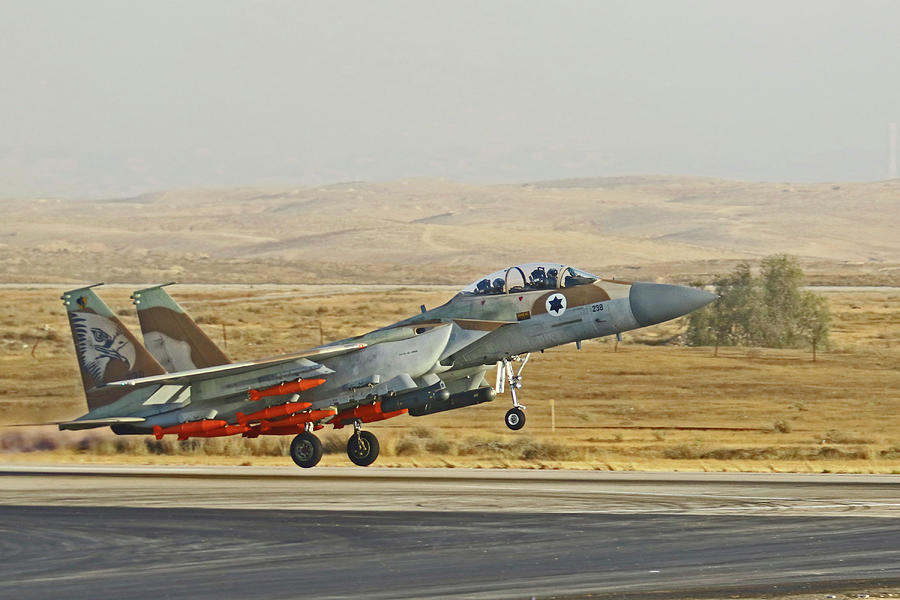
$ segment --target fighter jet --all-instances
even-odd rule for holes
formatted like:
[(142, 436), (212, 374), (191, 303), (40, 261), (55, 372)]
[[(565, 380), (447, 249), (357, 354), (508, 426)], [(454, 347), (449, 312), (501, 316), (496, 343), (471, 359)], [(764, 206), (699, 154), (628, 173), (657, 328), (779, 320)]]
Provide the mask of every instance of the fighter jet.
[[(506, 268), (474, 281), (443, 305), (365, 334), (294, 353), (250, 361), (232, 362), (159, 285), (133, 293), (144, 338), (142, 345), (88, 285), (62, 295), (70, 323), (89, 411), (78, 419), (57, 423), (61, 431), (109, 426), (116, 434), (192, 437), (294, 435), (289, 455), (299, 467), (313, 467), (322, 459), (322, 444), (314, 432), (324, 427), (354, 427), (346, 448), (351, 462), (364, 467), (373, 463), (379, 454), (378, 439), (362, 425), (406, 414), (418, 417), (488, 402), (509, 389), (513, 406), (505, 413), (506, 426), (517, 431), (525, 425), (525, 409), (516, 396), (531, 352), (633, 330), (680, 317), (713, 301), (717, 296), (697, 288), (674, 285), (606, 280), (576, 268), (556, 263), (531, 263)], [(497, 369), (493, 385), (486, 380), (490, 369)]]

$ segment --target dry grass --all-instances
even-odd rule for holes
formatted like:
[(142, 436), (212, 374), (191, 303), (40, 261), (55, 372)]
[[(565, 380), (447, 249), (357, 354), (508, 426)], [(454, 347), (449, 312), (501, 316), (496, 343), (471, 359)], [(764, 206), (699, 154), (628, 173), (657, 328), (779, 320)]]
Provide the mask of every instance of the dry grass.
[[(813, 362), (808, 351), (722, 348), (716, 358), (711, 349), (650, 345), (679, 333), (680, 322), (628, 334), (622, 344), (592, 340), (580, 352), (571, 346), (532, 356), (521, 398), (528, 407), (528, 426), (514, 434), (501, 424), (509, 399), (423, 418), (401, 417), (371, 426), (382, 441), (381, 465), (683, 470), (748, 470), (822, 472), (900, 472), (900, 422), (896, 419), (900, 379), (900, 294), (859, 292), (828, 295), (835, 316), (832, 348)], [(308, 297), (305, 290), (182, 287), (171, 290), (217, 342), (227, 333), (229, 354), (235, 359), (257, 357), (319, 343), (320, 327), (326, 340), (357, 334), (415, 312), (421, 302), (431, 306), (448, 299), (447, 290), (406, 288), (378, 294), (337, 292)], [(19, 423), (71, 418), (85, 411), (66, 319), (55, 289), (2, 289), (0, 297), (0, 423)], [(186, 443), (110, 435), (104, 432), (57, 432), (47, 429), (16, 428), (0, 431), (1, 460), (50, 460), (254, 464), (291, 464), (284, 454), (289, 438), (191, 440)], [(325, 464), (348, 464), (343, 452), (348, 430), (324, 433)], [(128, 308), (130, 289), (112, 287), (99, 292), (114, 309)], [(137, 330), (134, 313), (126, 310), (125, 323)], [(556, 428), (551, 429), (551, 402), (555, 406)]]

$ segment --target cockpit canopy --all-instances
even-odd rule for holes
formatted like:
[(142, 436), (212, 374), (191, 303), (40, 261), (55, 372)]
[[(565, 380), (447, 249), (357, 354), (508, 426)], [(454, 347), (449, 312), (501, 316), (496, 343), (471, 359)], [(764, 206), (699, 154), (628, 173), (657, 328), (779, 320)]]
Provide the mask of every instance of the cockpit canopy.
[(598, 277), (584, 271), (556, 263), (528, 263), (501, 270), (481, 278), (460, 291), (460, 295), (486, 295), (523, 292), (525, 291), (558, 289), (593, 283)]

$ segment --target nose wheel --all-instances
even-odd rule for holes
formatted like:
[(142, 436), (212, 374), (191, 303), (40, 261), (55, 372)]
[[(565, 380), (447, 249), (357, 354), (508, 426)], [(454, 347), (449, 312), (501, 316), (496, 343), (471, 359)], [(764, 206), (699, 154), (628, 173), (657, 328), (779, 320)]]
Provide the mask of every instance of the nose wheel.
[(519, 406), (510, 409), (505, 416), (505, 423), (508, 428), (512, 430), (517, 431), (523, 428), (526, 420), (524, 410)]
[[(515, 431), (522, 429), (525, 424), (525, 406), (519, 403), (517, 397), (517, 390), (521, 389), (523, 381), (522, 372), (530, 357), (530, 353), (523, 356), (512, 356), (497, 362), (497, 373), (495, 389), (497, 394), (502, 394), (508, 385), (511, 394), (513, 406), (505, 415), (505, 423), (508, 428)], [(514, 372), (512, 362), (521, 362), (518, 370)]]

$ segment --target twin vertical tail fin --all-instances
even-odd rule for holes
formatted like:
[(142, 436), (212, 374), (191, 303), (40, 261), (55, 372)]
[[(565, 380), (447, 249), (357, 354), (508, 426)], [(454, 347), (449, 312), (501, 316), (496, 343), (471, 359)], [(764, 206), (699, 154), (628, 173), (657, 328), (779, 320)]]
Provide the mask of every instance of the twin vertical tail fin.
[(96, 389), (102, 385), (117, 381), (164, 374), (165, 370), (139, 342), (121, 321), (91, 289), (101, 284), (94, 285), (65, 292), (61, 298), (64, 302), (69, 320), (89, 410), (110, 404), (127, 393), (127, 389), (106, 388)]
[(131, 296), (136, 306), (145, 345), (150, 352), (168, 372), (175, 372), (228, 364), (231, 362), (225, 354), (168, 294), (162, 285), (135, 291)]

